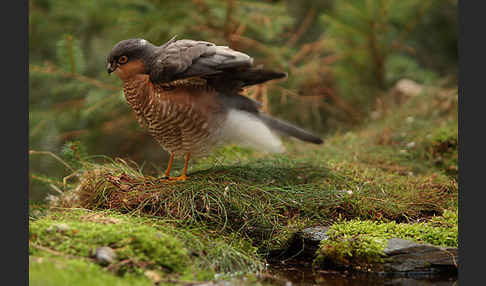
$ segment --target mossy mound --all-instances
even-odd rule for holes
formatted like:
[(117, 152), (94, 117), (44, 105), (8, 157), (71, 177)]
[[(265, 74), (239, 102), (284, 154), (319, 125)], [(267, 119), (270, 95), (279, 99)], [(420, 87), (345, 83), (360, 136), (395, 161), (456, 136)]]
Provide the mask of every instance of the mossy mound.
[(438, 246), (447, 247), (457, 247), (458, 241), (458, 219), (457, 211), (452, 211), (446, 210), (442, 216), (432, 218), (429, 222), (408, 224), (402, 223), (352, 220), (340, 222), (332, 225), (327, 233), (329, 238), (321, 242), (320, 247), (317, 252), (314, 264), (320, 267), (336, 266), (341, 267), (367, 266), (376, 263), (380, 263), (384, 262), (385, 255), (384, 251), (387, 246), (387, 240), (391, 238), (398, 238), (410, 240), (420, 243), (426, 243)]
[[(119, 261), (130, 259), (131, 263), (143, 265), (148, 269), (159, 268), (169, 273), (174, 272), (181, 272), (185, 269), (190, 258), (186, 250), (180, 241), (164, 232), (148, 225), (129, 223), (126, 218), (104, 217), (87, 213), (77, 217), (70, 214), (55, 218), (44, 218), (29, 224), (30, 241), (34, 244), (43, 246), (70, 255), (89, 257), (97, 247), (108, 246), (115, 249)], [(34, 256), (36, 252), (34, 247), (31, 252)]]
[(256, 272), (262, 269), (263, 265), (254, 247), (248, 242), (236, 236), (226, 237), (217, 237), (204, 228), (175, 228), (170, 222), (119, 214), (110, 211), (106, 212), (70, 209), (61, 211), (50, 211), (48, 215), (30, 221), (29, 228), (29, 254), (33, 257), (61, 257), (99, 264), (94, 258), (94, 253), (97, 248), (104, 246), (112, 247), (116, 254), (116, 260), (106, 267), (112, 274), (144, 276), (147, 271), (153, 271), (162, 277), (195, 280), (205, 280), (212, 279), (215, 273), (226, 273), (239, 271), (248, 272)]
[[(329, 160), (325, 163), (318, 163), (311, 157), (290, 158), (282, 155), (269, 155), (264, 158), (229, 166), (214, 166), (208, 169), (191, 172), (187, 182), (170, 182), (146, 176), (135, 168), (121, 161), (104, 164), (87, 164), (80, 177), (80, 183), (61, 198), (58, 205), (65, 207), (79, 207), (96, 210), (111, 209), (126, 213), (149, 215), (176, 221), (181, 225), (203, 224), (214, 230), (227, 233), (238, 232), (248, 236), (261, 246), (271, 246), (297, 225), (304, 227), (323, 221), (331, 222), (338, 218), (385, 219), (401, 221), (418, 218), (426, 214), (440, 214), (443, 208), (451, 204), (457, 192), (457, 185), (447, 177), (439, 174), (432, 177), (427, 174), (411, 176), (392, 173), (363, 163)], [(324, 155), (327, 151), (315, 150), (316, 156)], [(330, 153), (335, 146), (326, 147)], [(195, 167), (203, 168), (204, 164)]]
[(29, 285), (34, 286), (40, 286), (87, 285), (85, 286), (94, 285), (143, 286), (150, 286), (154, 284), (149, 278), (137, 275), (127, 274), (122, 277), (114, 275), (99, 265), (84, 260), (46, 257), (32, 257), (29, 258)]

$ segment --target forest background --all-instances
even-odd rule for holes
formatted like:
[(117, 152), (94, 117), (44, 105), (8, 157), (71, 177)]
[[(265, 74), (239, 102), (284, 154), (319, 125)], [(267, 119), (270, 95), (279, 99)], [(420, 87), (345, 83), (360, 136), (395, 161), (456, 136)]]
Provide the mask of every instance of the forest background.
[(266, 0), (168, 0), (164, 1), (146, 0), (65, 1), (61, 0), (30, 0), (29, 5), (29, 149), (30, 201), (40, 201), (53, 191), (52, 182), (69, 174), (69, 170), (51, 156), (36, 156), (48, 152), (66, 159), (72, 153), (128, 158), (137, 162), (164, 166), (168, 155), (139, 126), (125, 101), (119, 79), (106, 73), (106, 57), (115, 43), (126, 38), (144, 38), (159, 46), (176, 34), (180, 40), (184, 38), (208, 41), (242, 51), (254, 57), (255, 63), (270, 68), (288, 72), (288, 79), (249, 89), (247, 95), (263, 102), (265, 111), (325, 136), (356, 128), (369, 121), (388, 116), (392, 107), (401, 104), (402, 98), (391, 91), (401, 79), (409, 79), (421, 86), (457, 87), (458, 58), (457, 47), (457, 0), (339, 0)]

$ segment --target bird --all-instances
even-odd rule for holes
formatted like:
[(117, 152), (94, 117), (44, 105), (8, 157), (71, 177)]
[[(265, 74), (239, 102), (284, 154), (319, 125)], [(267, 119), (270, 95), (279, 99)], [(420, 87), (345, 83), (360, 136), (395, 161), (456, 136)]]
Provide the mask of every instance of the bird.
[[(107, 56), (107, 74), (115, 73), (121, 80), (126, 101), (133, 111), (138, 122), (169, 154), (169, 161), (163, 178), (172, 181), (184, 181), (188, 178), (187, 171), (190, 158), (207, 155), (214, 147), (228, 143), (252, 147), (265, 152), (274, 153), (281, 153), (285, 151), (280, 136), (289, 136), (315, 144), (322, 144), (323, 140), (310, 132), (283, 120), (271, 116), (261, 111), (262, 104), (244, 95), (245, 88), (272, 80), (287, 78), (287, 73), (264, 68), (260, 65), (254, 65), (253, 58), (246, 54), (226, 46), (217, 45), (211, 42), (186, 39), (177, 40), (175, 35), (163, 45), (157, 46), (142, 38), (134, 38), (118, 41)], [(177, 177), (169, 177), (175, 156), (185, 156), (185, 164), (181, 175)]]

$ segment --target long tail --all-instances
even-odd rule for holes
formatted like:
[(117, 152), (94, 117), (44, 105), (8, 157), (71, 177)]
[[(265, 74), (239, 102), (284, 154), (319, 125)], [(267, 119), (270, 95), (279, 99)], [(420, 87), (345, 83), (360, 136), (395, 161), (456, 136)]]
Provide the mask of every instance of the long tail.
[(276, 131), (299, 139), (308, 142), (316, 144), (322, 144), (323, 140), (307, 131), (292, 124), (279, 119), (274, 118), (262, 113), (261, 112), (258, 116), (267, 126)]
[(261, 67), (249, 67), (251, 68), (237, 69), (226, 69), (224, 73), (206, 76), (206, 79), (210, 82), (212, 86), (228, 91), (234, 90), (236, 84), (237, 88), (250, 86), (263, 83), (271, 80), (278, 79), (286, 78), (288, 73), (264, 69)]
[(255, 68), (251, 68), (241, 72), (237, 73), (238, 79), (243, 82), (243, 86), (249, 86), (263, 83), (270, 80), (286, 78), (288, 73), (276, 71), (264, 69), (261, 67), (257, 67)]

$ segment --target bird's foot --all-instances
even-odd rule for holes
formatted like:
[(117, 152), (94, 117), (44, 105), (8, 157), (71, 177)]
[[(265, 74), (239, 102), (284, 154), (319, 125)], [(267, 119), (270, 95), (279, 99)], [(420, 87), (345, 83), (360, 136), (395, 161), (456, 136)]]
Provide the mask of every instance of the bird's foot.
[(170, 177), (166, 179), (169, 181), (185, 181), (188, 177), (185, 175), (180, 175), (182, 176), (174, 177)]

